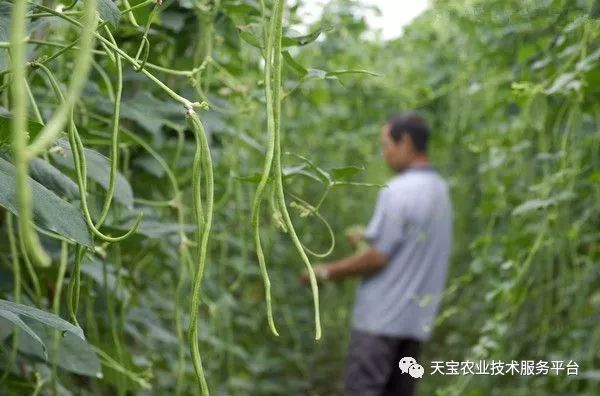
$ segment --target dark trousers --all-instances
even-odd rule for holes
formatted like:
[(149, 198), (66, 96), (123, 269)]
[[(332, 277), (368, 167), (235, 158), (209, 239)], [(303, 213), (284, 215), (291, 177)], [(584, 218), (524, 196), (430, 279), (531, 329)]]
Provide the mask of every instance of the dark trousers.
[(398, 365), (399, 361), (404, 357), (414, 357), (418, 362), (421, 342), (413, 339), (382, 336), (356, 330), (352, 330), (350, 337), (345, 373), (344, 396), (414, 396), (416, 383), (418, 380), (406, 373), (402, 373)]

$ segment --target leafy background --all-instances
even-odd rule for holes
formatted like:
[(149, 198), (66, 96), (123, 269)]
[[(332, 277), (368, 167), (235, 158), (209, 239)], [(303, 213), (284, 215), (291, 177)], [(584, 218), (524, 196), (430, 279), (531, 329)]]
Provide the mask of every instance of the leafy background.
[[(282, 125), (284, 151), (307, 157), (314, 166), (294, 155), (283, 155), (287, 199), (302, 242), (313, 250), (327, 250), (329, 234), (320, 219), (294, 210), (295, 195), (315, 205), (328, 186), (319, 170), (344, 184), (331, 188), (319, 211), (332, 226), (338, 241), (331, 259), (352, 253), (343, 231), (368, 220), (377, 189), (348, 183), (383, 183), (390, 176), (379, 157), (378, 130), (389, 114), (415, 108), (427, 116), (434, 130), (430, 159), (451, 184), (455, 215), (455, 237), (450, 276), (434, 338), (427, 346), (422, 360), (575, 360), (579, 365), (579, 376), (428, 376), (419, 385), (421, 394), (460, 395), (574, 395), (599, 395), (600, 329), (600, 245), (599, 10), (597, 1), (437, 0), (395, 40), (382, 43), (370, 39), (359, 1), (329, 1), (320, 20), (304, 36), (292, 29), (300, 22), (297, 2), (290, 1), (285, 16)], [(182, 108), (141, 74), (126, 66), (122, 101), (119, 174), (113, 209), (104, 229), (117, 234), (127, 230), (140, 210), (146, 214), (137, 233), (121, 243), (94, 242), (83, 221), (68, 142), (62, 136), (46, 154), (30, 163), (36, 225), (90, 248), (83, 262), (79, 319), (86, 340), (73, 329), (56, 339), (53, 328), (68, 326), (50, 313), (62, 244), (54, 238), (40, 233), (44, 247), (54, 260), (49, 268), (35, 268), (41, 291), (37, 297), (21, 249), (11, 249), (8, 233), (8, 212), (18, 214), (10, 149), (10, 99), (7, 49), (0, 47), (0, 70), (4, 83), (0, 89), (0, 207), (0, 334), (3, 371), (2, 394), (153, 394), (190, 394), (199, 393), (184, 333), (189, 316), (190, 275), (178, 260), (179, 226), (193, 236), (190, 185), (194, 143)], [(339, 395), (355, 282), (321, 285), (323, 339), (314, 342), (311, 292), (297, 280), (303, 265), (269, 205), (264, 206), (261, 231), (273, 288), (274, 315), (281, 335), (275, 338), (268, 331), (263, 287), (254, 250), (250, 222), (251, 204), (266, 148), (266, 124), (260, 2), (250, 0), (194, 1), (166, 1), (151, 22), (149, 62), (175, 70), (192, 70), (207, 53), (211, 57), (201, 81), (153, 70), (172, 89), (188, 99), (208, 100), (211, 109), (200, 114), (211, 140), (217, 203), (200, 314), (200, 341), (208, 384), (214, 395)], [(88, 193), (93, 215), (98, 215), (108, 182), (111, 103), (109, 86), (114, 84), (115, 67), (106, 55), (98, 55), (75, 114), (88, 159)], [(135, 9), (139, 29), (117, 11), (127, 9), (126, 2), (100, 1), (100, 16), (111, 23), (119, 47), (131, 54), (137, 50), (152, 5)], [(55, 16), (31, 19), (30, 36), (40, 42), (71, 43), (79, 32)], [(43, 117), (48, 119), (58, 104), (44, 76), (33, 69), (27, 77)], [(13, 265), (15, 258), (23, 269), (23, 304), (39, 310), (14, 313)], [(47, 64), (62, 85), (68, 81), (75, 53), (70, 50)], [(172, 172), (183, 195), (184, 223), (177, 219), (168, 172)], [(8, 42), (11, 1), (0, 1), (0, 42)], [(43, 59), (59, 49), (49, 44), (29, 44), (28, 59)], [(69, 246), (66, 282), (70, 282), (76, 249)], [(41, 127), (32, 118), (28, 130), (33, 137)], [(69, 319), (63, 296), (58, 315)]]

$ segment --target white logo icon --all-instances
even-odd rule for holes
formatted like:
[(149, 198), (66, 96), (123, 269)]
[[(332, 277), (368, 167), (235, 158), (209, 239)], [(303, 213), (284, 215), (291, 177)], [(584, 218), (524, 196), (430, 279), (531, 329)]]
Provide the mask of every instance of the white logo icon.
[(417, 363), (415, 359), (411, 357), (405, 357), (401, 359), (399, 363), (399, 367), (402, 373), (407, 373), (409, 370), (410, 366)]
[(424, 369), (421, 365), (417, 363), (415, 359), (411, 357), (405, 357), (400, 360), (398, 365), (402, 373), (408, 373), (411, 377), (416, 378), (422, 378), (424, 373)]
[(422, 378), (422, 377), (424, 373), (424, 368), (419, 364), (414, 364), (410, 366), (408, 371), (410, 376), (411, 375), (414, 378)]

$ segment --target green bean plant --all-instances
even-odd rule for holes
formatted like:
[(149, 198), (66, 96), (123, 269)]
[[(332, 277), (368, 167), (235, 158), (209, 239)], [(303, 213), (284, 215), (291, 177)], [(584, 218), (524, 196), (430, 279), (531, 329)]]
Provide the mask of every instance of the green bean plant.
[[(2, 23), (10, 26), (10, 35), (0, 37), (3, 110), (3, 185), (17, 194), (2, 195), (2, 206), (8, 210), (6, 224), (14, 281), (13, 300), (20, 304), (21, 286), (27, 291), (27, 302), (43, 310), (47, 306), (60, 321), (64, 296), (70, 322), (86, 331), (85, 348), (90, 367), (75, 368), (64, 348), (78, 349), (55, 335), (53, 339), (51, 370), (47, 379), (37, 370), (33, 392), (61, 393), (64, 389), (58, 369), (109, 380), (92, 386), (92, 392), (113, 385), (118, 394), (126, 394), (131, 387), (149, 388), (149, 371), (138, 371), (125, 349), (126, 316), (132, 293), (123, 281), (152, 257), (143, 238), (153, 226), (144, 222), (143, 213), (150, 213), (151, 218), (169, 217), (175, 210), (175, 232), (161, 230), (162, 225), (156, 224), (155, 232), (178, 240), (176, 258), (172, 288), (178, 365), (175, 393), (182, 394), (191, 386), (193, 392), (208, 395), (209, 387), (200, 355), (202, 288), (210, 247), (209, 241), (215, 209), (214, 145), (201, 119), (213, 111), (231, 118), (233, 106), (263, 107), (268, 131), (265, 161), (252, 206), (251, 225), (265, 290), (268, 326), (276, 336), (269, 279), (260, 238), (260, 207), (267, 184), (272, 192), (271, 208), (281, 216), (286, 229), (309, 274), (314, 304), (315, 339), (321, 338), (317, 282), (305, 248), (294, 228), (285, 198), (281, 135), (282, 47), (287, 39), (304, 46), (319, 35), (288, 37), (283, 34), (285, 2), (262, 3), (253, 16), (259, 33), (239, 35), (251, 44), (258, 41), (258, 55), (264, 60), (264, 73), (256, 67), (253, 78), (261, 78), (266, 104), (247, 90), (248, 82), (242, 82), (214, 59), (213, 46), (218, 20), (238, 13), (220, 2), (198, 1), (192, 4), (156, 1), (114, 3), (110, 0), (72, 2), (68, 4), (2, 1)], [(137, 100), (161, 101), (152, 92), (170, 99), (168, 118), (148, 127), (161, 134), (161, 124), (177, 134), (175, 152), (160, 153), (155, 147), (156, 134), (151, 144), (134, 130), (143, 115), (131, 117), (137, 103), (140, 111), (154, 111)], [(186, 9), (193, 9), (199, 37), (185, 68), (172, 67), (173, 62), (152, 63), (160, 53), (181, 44), (167, 33), (175, 15), (187, 16)], [(131, 179), (131, 151), (140, 148), (149, 154), (169, 181), (170, 191), (150, 190), (148, 199), (133, 193)], [(22, 323), (12, 330), (12, 349), (2, 379), (10, 387), (28, 386), (15, 366), (17, 358), (29, 348), (19, 336), (19, 328), (30, 335), (49, 330)], [(219, 87), (240, 93), (227, 107), (212, 101), (211, 91)], [(123, 252), (128, 242), (140, 244), (140, 253), (125, 269)], [(186, 382), (187, 359), (184, 343), (188, 347), (198, 386)], [(225, 206), (236, 179), (231, 177), (219, 206)], [(45, 282), (54, 271), (53, 261), (59, 262), (55, 282), (52, 287)], [(186, 131), (192, 131), (195, 150), (188, 150)], [(192, 159), (191, 172), (179, 171), (190, 154)], [(29, 279), (21, 279), (20, 260), (25, 262)], [(243, 199), (242, 178), (238, 179), (238, 199)], [(107, 310), (107, 318), (98, 318), (97, 309)], [(44, 337), (35, 336), (38, 343), (46, 350)], [(188, 339), (183, 338), (184, 322), (188, 322)], [(171, 194), (169, 199), (156, 199), (154, 195)], [(84, 301), (85, 317), (80, 316), (82, 297)], [(18, 230), (14, 229), (13, 214), (18, 217)], [(62, 293), (64, 280), (68, 282), (66, 297)], [(314, 207), (313, 212), (330, 227)], [(66, 89), (61, 81), (68, 75)], [(185, 298), (191, 286), (191, 300)], [(189, 304), (187, 314), (180, 308)], [(190, 188), (181, 189), (191, 179)], [(133, 78), (139, 72), (143, 80)], [(235, 284), (242, 280), (242, 270)], [(223, 253), (229, 244), (222, 243)], [(101, 155), (106, 149), (109, 159)]]

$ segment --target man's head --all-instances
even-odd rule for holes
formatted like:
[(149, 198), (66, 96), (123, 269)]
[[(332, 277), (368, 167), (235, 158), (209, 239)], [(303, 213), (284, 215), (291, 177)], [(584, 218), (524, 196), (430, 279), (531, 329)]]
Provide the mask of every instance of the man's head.
[(416, 113), (406, 113), (391, 117), (381, 130), (381, 140), (384, 158), (390, 167), (395, 171), (400, 172), (413, 165), (427, 162), (427, 147), (429, 132), (429, 128), (424, 118)]

